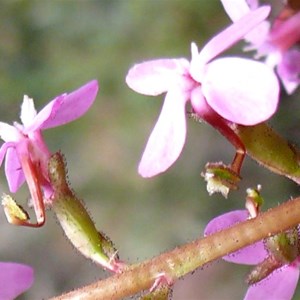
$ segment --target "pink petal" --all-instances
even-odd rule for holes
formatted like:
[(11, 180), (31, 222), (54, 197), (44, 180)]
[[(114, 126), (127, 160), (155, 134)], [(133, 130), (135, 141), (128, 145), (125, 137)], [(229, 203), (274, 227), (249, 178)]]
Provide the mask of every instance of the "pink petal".
[(15, 148), (8, 148), (6, 153), (5, 168), (5, 172), (9, 187), (10, 192), (15, 193), (25, 181), (25, 177), (19, 160), (18, 157), (17, 152)]
[(0, 122), (0, 138), (6, 142), (16, 142), (22, 139), (22, 135), (18, 129), (14, 126), (12, 126), (6, 123)]
[(233, 22), (237, 21), (238, 20), (249, 12), (250, 12), (250, 9), (248, 4), (246, 0), (221, 0), (223, 6), (227, 14)]
[[(253, 265), (259, 263), (265, 259), (268, 254), (264, 247), (263, 241), (262, 243), (261, 241), (241, 249), (222, 258), (226, 261), (241, 264)], [(206, 227), (204, 233), (205, 236), (210, 235), (214, 233), (230, 227), (236, 224), (247, 220), (248, 216), (248, 212), (245, 210), (235, 210), (237, 211), (232, 211), (219, 216), (211, 220)]]
[(292, 50), (285, 52), (283, 56), (282, 61), (278, 64), (277, 69), (278, 74), (288, 94), (292, 94), (296, 89), (300, 83), (300, 51), (296, 49), (292, 49)]
[(202, 83), (202, 91), (208, 103), (219, 115), (232, 122), (243, 125), (254, 125), (269, 119), (276, 111), (279, 98), (279, 84), (276, 76), (272, 70), (263, 63), (246, 59), (238, 58), (226, 58), (215, 60), (208, 65), (205, 73), (205, 77)]
[(254, 285), (250, 286), (245, 296), (244, 300), (257, 300), (255, 299), (274, 300), (276, 299), (281, 300), (290, 300), (293, 296), (298, 282), (299, 276), (299, 269), (296, 267), (287, 265), (283, 267), (276, 270), (272, 273), (266, 278), (258, 283)]
[[(226, 12), (233, 22), (237, 21), (248, 13), (252, 10), (256, 9), (258, 6), (258, 1), (254, 0), (250, 1), (240, 0), (221, 0), (221, 1)], [(270, 25), (268, 21), (264, 21), (256, 26), (248, 33), (244, 37), (245, 40), (251, 43), (256, 46), (258, 46), (263, 43), (266, 39), (270, 29)], [(255, 50), (252, 47), (247, 47), (247, 49)]]
[(185, 143), (186, 131), (186, 127), (185, 104), (189, 98), (189, 94), (177, 88), (169, 91), (166, 96), (162, 110), (158, 120), (150, 136), (143, 154), (139, 167), (139, 173), (144, 177), (152, 177), (166, 170), (176, 161), (180, 154)]
[(34, 273), (32, 268), (28, 266), (21, 264), (5, 262), (0, 262), (0, 281), (1, 285), (0, 292), (0, 300), (9, 300), (14, 299), (25, 291), (30, 288), (33, 283), (34, 279)]
[(96, 80), (93, 80), (76, 90), (69, 94), (64, 94), (57, 97), (53, 100), (40, 111), (36, 117), (33, 123), (30, 127), (26, 128), (26, 133), (40, 129), (46, 129), (66, 124), (77, 119), (86, 113), (93, 103), (96, 97), (98, 90), (98, 84)]
[(289, 18), (286, 21), (282, 22), (280, 20), (277, 26), (274, 25), (270, 33), (270, 34), (269, 38), (271, 43), (275, 45), (282, 51), (287, 50), (298, 42), (299, 42), (300, 38), (300, 12), (298, 12), (298, 13)]
[(240, 40), (256, 26), (266, 19), (269, 14), (270, 10), (270, 6), (266, 6), (250, 12), (244, 16), (235, 23), (228, 27), (210, 40), (203, 48), (200, 52), (198, 58), (193, 60), (191, 67), (191, 75), (196, 81), (201, 82), (202, 78), (198, 76), (199, 69), (218, 55)]
[(179, 76), (186, 74), (189, 66), (189, 62), (183, 58), (178, 59), (162, 59), (149, 61), (138, 64), (133, 66), (129, 71), (126, 77), (126, 82), (129, 87), (135, 91), (142, 94), (147, 95), (155, 96), (168, 91), (173, 85), (175, 80), (177, 80)]
[(5, 142), (7, 143), (3, 143), (0, 149), (0, 166), (2, 165), (4, 158), (6, 154), (8, 148), (13, 147), (15, 147), (15, 143), (9, 143)]

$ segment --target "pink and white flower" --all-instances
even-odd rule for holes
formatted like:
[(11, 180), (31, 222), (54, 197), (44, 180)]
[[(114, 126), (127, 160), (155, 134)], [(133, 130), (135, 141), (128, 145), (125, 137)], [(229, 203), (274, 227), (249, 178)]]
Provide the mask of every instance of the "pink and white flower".
[[(300, 50), (294, 47), (296, 44), (300, 42), (300, 13), (299, 11), (285, 20), (276, 19), (272, 26), (269, 21), (265, 21), (256, 26), (252, 31), (245, 36), (245, 40), (251, 44), (245, 50), (257, 50), (256, 58), (264, 56), (266, 64), (273, 68), (276, 68), (277, 73), (282, 82), (284, 87), (288, 94), (292, 94), (297, 88), (300, 83)], [(240, 18), (259, 7), (259, 0), (221, 0), (222, 3), (226, 12), (233, 22), (237, 22)]]
[(0, 167), (6, 155), (5, 166), (5, 172), (10, 191), (14, 194), (26, 180), (31, 193), (34, 207), (37, 214), (37, 221), (40, 226), (44, 221), (43, 197), (50, 198), (52, 191), (48, 176), (48, 160), (51, 154), (43, 138), (42, 133), (43, 130), (66, 124), (80, 117), (86, 113), (95, 100), (98, 90), (98, 84), (95, 79), (69, 94), (62, 94), (58, 96), (44, 107), (39, 113), (36, 112), (33, 100), (25, 95), (23, 101), (21, 108), (21, 113), (20, 117), (22, 124), (15, 122), (11, 125), (0, 122), (0, 136), (4, 142), (0, 149)]
[(139, 165), (139, 173), (144, 177), (151, 177), (165, 171), (177, 160), (185, 143), (186, 131), (186, 105), (189, 101), (193, 110), (198, 116), (213, 125), (220, 119), (224, 122), (245, 125), (254, 125), (269, 119), (275, 112), (278, 104), (279, 88), (278, 80), (272, 70), (264, 64), (253, 60), (236, 57), (214, 59), (266, 19), (270, 11), (270, 7), (262, 7), (256, 10), (252, 11), (211, 39), (199, 52), (196, 44), (192, 43), (191, 47), (192, 57), (190, 62), (186, 58), (168, 59), (160, 59), (144, 62), (133, 66), (129, 71), (126, 78), (127, 85), (138, 93), (155, 96), (166, 92), (164, 104), (158, 120), (150, 136)]

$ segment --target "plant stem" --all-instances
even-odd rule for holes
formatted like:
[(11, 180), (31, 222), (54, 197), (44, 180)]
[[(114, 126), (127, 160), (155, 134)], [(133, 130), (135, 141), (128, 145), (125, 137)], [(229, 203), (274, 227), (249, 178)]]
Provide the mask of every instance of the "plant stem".
[(200, 267), (214, 260), (267, 237), (286, 230), (300, 223), (300, 197), (288, 201), (259, 215), (254, 219), (248, 220), (204, 238), (199, 239), (153, 258), (144, 262), (130, 266), (120, 274), (117, 274), (74, 291), (52, 299), (53, 300), (82, 299), (109, 299), (113, 300), (118, 299), (133, 295), (137, 293), (150, 288), (159, 274), (164, 273), (170, 278), (175, 280)]

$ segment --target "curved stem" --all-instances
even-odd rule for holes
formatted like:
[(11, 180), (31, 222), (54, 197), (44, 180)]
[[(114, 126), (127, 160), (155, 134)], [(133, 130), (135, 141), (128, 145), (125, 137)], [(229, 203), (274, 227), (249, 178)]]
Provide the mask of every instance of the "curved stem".
[(288, 229), (300, 223), (300, 197), (288, 201), (259, 215), (254, 219), (248, 220), (204, 238), (199, 239), (153, 258), (153, 259), (131, 266), (123, 272), (74, 291), (52, 299), (53, 300), (82, 299), (122, 299), (127, 296), (133, 295), (143, 290), (147, 290), (151, 287), (159, 273), (164, 273), (173, 280), (177, 279), (205, 264), (269, 236)]

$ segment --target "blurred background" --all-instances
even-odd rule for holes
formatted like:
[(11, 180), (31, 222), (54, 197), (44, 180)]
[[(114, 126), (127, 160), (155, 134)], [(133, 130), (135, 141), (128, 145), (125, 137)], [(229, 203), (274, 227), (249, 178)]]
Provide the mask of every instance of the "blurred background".
[[(73, 90), (94, 78), (99, 80), (100, 90), (95, 103), (87, 114), (73, 123), (43, 132), (50, 151), (61, 150), (66, 156), (69, 173), (69, 180), (78, 197), (83, 199), (98, 228), (111, 237), (119, 251), (121, 259), (134, 263), (151, 257), (202, 236), (204, 227), (210, 219), (226, 211), (243, 208), (246, 188), (262, 184), (262, 194), (266, 200), (264, 210), (297, 195), (300, 189), (293, 182), (269, 172), (247, 158), (242, 170), (243, 180), (238, 191), (232, 192), (226, 200), (220, 195), (208, 196), (205, 183), (200, 174), (207, 161), (221, 161), (230, 163), (235, 152), (232, 146), (210, 126), (189, 120), (187, 142), (180, 158), (166, 173), (151, 179), (142, 179), (137, 172), (137, 166), (146, 142), (159, 114), (164, 97), (148, 97), (134, 93), (125, 84), (126, 73), (133, 64), (145, 60), (164, 57), (190, 57), (190, 42), (195, 41), (200, 48), (211, 37), (230, 23), (219, 1), (189, 0), (106, 0), (92, 1), (42, 0), (30, 1), (2, 0), (0, 14), (0, 120), (9, 123), (19, 120), (20, 107), (24, 93), (35, 99), (37, 111), (57, 95)], [(49, 298), (108, 276), (102, 269), (79, 255), (66, 238), (51, 211), (47, 211), (47, 220), (45, 226), (39, 229), (17, 227), (7, 223), (2, 209), (0, 209), (0, 260), (22, 262), (35, 267), (36, 279), (32, 288), (18, 299), (29, 300)], [(250, 268), (217, 261), (175, 283), (174, 300), (187, 299), (242, 299), (247, 287), (243, 280)], [(288, 98), (283, 92), (278, 114), (270, 122), (283, 135), (295, 144), (299, 141), (299, 92)], [(16, 195), (17, 202), (25, 204), (29, 196), (26, 185)], [(9, 192), (2, 166), (0, 181), (0, 192)], [(240, 44), (230, 51), (235, 54), (240, 48)]]

